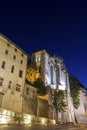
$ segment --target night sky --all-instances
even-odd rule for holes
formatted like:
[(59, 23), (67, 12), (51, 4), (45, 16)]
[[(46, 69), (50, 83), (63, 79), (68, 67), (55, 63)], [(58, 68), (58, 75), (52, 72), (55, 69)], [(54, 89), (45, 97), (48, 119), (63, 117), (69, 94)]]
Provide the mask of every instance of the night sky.
[(4, 1), (0, 2), (0, 32), (6, 36), (26, 52), (30, 55), (34, 52), (39, 50), (46, 49), (49, 54), (53, 56), (54, 55), (55, 55), (62, 58), (63, 59), (65, 63), (69, 73), (71, 73), (76, 76), (85, 87), (87, 87), (87, 35), (87, 6), (86, 2), (83, 1), (85, 0), (68, 0), (70, 1), (64, 0), (39, 0), (41, 1), (35, 0), (23, 0), (10, 0), (12, 1), (6, 0), (8, 1)]

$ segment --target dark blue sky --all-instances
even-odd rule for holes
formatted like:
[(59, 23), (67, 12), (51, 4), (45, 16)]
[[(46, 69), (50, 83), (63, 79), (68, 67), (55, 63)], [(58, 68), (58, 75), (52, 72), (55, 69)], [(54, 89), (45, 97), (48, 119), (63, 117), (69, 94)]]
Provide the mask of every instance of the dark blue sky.
[(25, 0), (24, 1), (14, 0), (9, 1), (4, 1), (0, 2), (0, 31), (11, 40), (16, 43), (16, 44), (30, 55), (34, 52), (42, 49), (46, 49), (47, 50), (49, 54), (58, 56), (63, 58), (66, 65), (68, 69), (69, 73), (71, 73), (76, 76), (85, 87), (87, 87), (87, 35), (87, 5), (85, 1), (83, 0), (54, 0), (39, 0), (41, 1), (35, 0), (29, 0), (27, 1)]

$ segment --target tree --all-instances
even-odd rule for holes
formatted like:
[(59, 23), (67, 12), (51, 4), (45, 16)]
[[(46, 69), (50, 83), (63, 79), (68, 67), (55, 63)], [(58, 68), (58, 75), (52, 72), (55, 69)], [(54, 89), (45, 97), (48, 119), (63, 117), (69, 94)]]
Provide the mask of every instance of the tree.
[(79, 79), (74, 76), (70, 74), (69, 75), (70, 89), (72, 100), (73, 98), (73, 102), (74, 108), (78, 109), (76, 108), (78, 108), (80, 104), (80, 100), (79, 96), (81, 88), (85, 88), (84, 87), (80, 82), (81, 81), (77, 80)]
[(56, 111), (56, 124), (58, 124), (58, 114), (61, 110), (62, 111), (64, 112), (66, 109), (66, 105), (67, 107), (65, 100), (65, 96), (64, 91), (60, 90), (58, 92), (56, 91), (54, 92), (53, 101), (53, 105)]
[(29, 83), (33, 84), (37, 78), (38, 79), (40, 77), (40, 73), (38, 71), (31, 67), (30, 66), (27, 70), (26, 77), (26, 79)]
[(38, 80), (37, 78), (33, 84), (34, 87), (38, 89), (37, 90), (38, 95), (43, 96), (47, 94), (47, 88), (44, 84), (41, 78), (38, 78)]

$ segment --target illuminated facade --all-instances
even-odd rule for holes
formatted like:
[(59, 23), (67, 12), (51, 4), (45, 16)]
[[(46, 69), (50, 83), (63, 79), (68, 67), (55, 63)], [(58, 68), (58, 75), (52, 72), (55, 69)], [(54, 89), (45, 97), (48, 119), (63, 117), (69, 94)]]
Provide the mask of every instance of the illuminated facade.
[(46, 86), (50, 86), (51, 89), (57, 89), (66, 90), (66, 83), (67, 85), (66, 75), (67, 71), (65, 66), (63, 62), (64, 61), (57, 57), (52, 57), (45, 51), (47, 50), (41, 50), (43, 51), (36, 52), (32, 54), (32, 66), (38, 70)]
[(80, 100), (80, 104), (78, 108), (79, 109), (74, 109), (76, 119), (78, 124), (87, 124), (87, 96), (85, 92), (86, 92), (86, 89), (85, 88), (81, 88), (79, 95)]
[[(32, 54), (32, 67), (36, 68), (39, 72), (43, 81), (45, 84), (45, 86), (49, 86), (52, 91), (53, 94), (54, 90), (63, 90), (66, 94), (66, 102), (68, 107), (66, 111), (67, 112), (61, 113), (60, 112), (61, 117), (61, 121), (62, 120), (65, 122), (75, 122), (74, 115), (74, 110), (71, 97), (70, 94), (70, 89), (68, 75), (66, 67), (62, 59), (59, 58), (54, 56), (53, 57), (49, 55), (46, 51), (47, 50), (41, 50), (43, 51), (36, 52)], [(55, 120), (55, 111), (52, 107), (48, 108), (50, 109), (49, 114), (51, 110), (52, 115)], [(49, 101), (50, 106), (52, 106), (52, 94), (49, 98), (48, 103)], [(63, 120), (62, 118), (63, 116)]]
[[(80, 94), (80, 101), (81, 103), (77, 111), (73, 107), (72, 100), (70, 94), (70, 90), (68, 73), (65, 65), (62, 59), (59, 58), (54, 56), (53, 57), (51, 56), (44, 50), (33, 53), (31, 57), (31, 65), (29, 67), (28, 62), (28, 58), (29, 60), (30, 56), (28, 55), (16, 45), (6, 37), (4, 35), (0, 34), (0, 124), (31, 124), (36, 123), (45, 124), (49, 123), (51, 124), (55, 124), (56, 116), (55, 110), (52, 106), (52, 96), (54, 92), (54, 90), (59, 91), (57, 90), (62, 90), (65, 92), (67, 107), (67, 109), (65, 113), (60, 112), (60, 121), (67, 122), (75, 122), (75, 120), (74, 113), (76, 116), (76, 118), (81, 117), (81, 114), (85, 116), (87, 113), (87, 101), (82, 92), (82, 90)], [(41, 77), (45, 85), (49, 88), (48, 91), (47, 95), (43, 96), (38, 96), (37, 93), (37, 89), (26, 82), (26, 78), (29, 82), (33, 83), (38, 77)]]
[[(20, 113), (22, 112), (22, 102), (23, 98), (22, 97), (24, 88), (25, 80), (25, 76), (27, 67), (28, 55), (17, 46), (11, 41), (6, 37), (4, 35), (0, 34), (0, 109), (0, 116), (1, 116), (0, 120), (0, 124), (2, 124), (2, 121), (5, 125), (6, 121), (9, 123), (14, 122), (11, 120), (10, 122), (10, 118), (11, 116), (14, 117)], [(5, 117), (7, 118), (4, 118)]]

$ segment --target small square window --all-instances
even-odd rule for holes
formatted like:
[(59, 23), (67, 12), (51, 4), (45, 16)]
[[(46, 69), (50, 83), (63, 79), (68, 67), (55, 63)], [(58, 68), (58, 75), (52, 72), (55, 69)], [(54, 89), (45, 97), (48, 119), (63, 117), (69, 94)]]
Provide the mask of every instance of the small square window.
[(16, 57), (17, 56), (13, 55), (13, 59), (16, 59)]
[(23, 64), (23, 60), (21, 60), (21, 64)]
[(6, 48), (5, 53), (6, 54), (8, 55), (8, 50)]
[(17, 84), (16, 85), (16, 91), (20, 92), (21, 85)]
[(22, 57), (25, 55), (21, 54)]
[(15, 52), (17, 52), (17, 48), (15, 48)]
[(11, 73), (14, 73), (14, 65), (12, 65), (11, 69)]
[(10, 47), (10, 45), (11, 44), (7, 43), (7, 46)]

